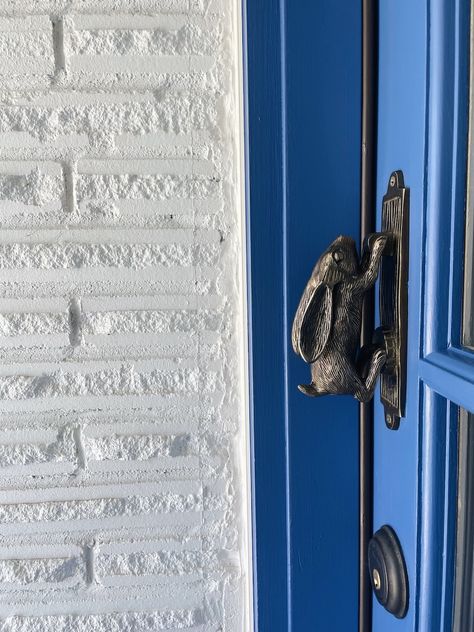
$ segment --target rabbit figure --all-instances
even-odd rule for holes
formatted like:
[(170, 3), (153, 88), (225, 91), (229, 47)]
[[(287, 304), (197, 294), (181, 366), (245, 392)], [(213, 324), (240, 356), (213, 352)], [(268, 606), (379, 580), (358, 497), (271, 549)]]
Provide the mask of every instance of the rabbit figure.
[(386, 351), (382, 346), (368, 345), (361, 349), (359, 345), (363, 297), (366, 291), (373, 286), (377, 278), (383, 252), (387, 245), (388, 235), (383, 233), (374, 233), (367, 238), (360, 264), (354, 239), (340, 235), (320, 257), (301, 298), (292, 326), (292, 345), (295, 352), (311, 365), (311, 384), (297, 387), (306, 395), (317, 396), (328, 394), (351, 394), (361, 402), (369, 401), (373, 395), (377, 378), (386, 360)]

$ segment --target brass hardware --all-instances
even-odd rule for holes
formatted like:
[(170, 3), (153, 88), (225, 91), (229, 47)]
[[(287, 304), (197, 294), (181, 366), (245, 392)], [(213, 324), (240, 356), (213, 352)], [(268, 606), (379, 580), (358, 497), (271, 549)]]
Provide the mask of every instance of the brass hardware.
[[(383, 199), (382, 232), (372, 234), (365, 241), (360, 262), (354, 240), (345, 236), (338, 237), (320, 257), (305, 288), (294, 319), (292, 331), (293, 350), (311, 365), (311, 384), (298, 386), (304, 394), (311, 396), (330, 394), (351, 394), (362, 402), (369, 401), (373, 396), (377, 378), (381, 374), (381, 397), (384, 407), (387, 426), (396, 430), (404, 413), (406, 378), (405, 374), (406, 352), (408, 248), (408, 190), (404, 186), (402, 171), (395, 171), (390, 177), (387, 193)], [(360, 348), (361, 313), (364, 294), (376, 281), (380, 266), (382, 270), (380, 301), (381, 325), (375, 332), (373, 343)]]
[(367, 239), (364, 255), (359, 263), (355, 242), (349, 237), (341, 236), (336, 239), (320, 258), (304, 291), (293, 323), (292, 338), (293, 349), (307, 362), (311, 364), (311, 384), (298, 386), (300, 390), (307, 395), (316, 396), (327, 394), (351, 394), (360, 401), (368, 401), (372, 398), (377, 378), (386, 359), (386, 353), (383, 345), (367, 346), (359, 350), (362, 302), (365, 293), (376, 281), (383, 252), (387, 242), (387, 235), (375, 232)]

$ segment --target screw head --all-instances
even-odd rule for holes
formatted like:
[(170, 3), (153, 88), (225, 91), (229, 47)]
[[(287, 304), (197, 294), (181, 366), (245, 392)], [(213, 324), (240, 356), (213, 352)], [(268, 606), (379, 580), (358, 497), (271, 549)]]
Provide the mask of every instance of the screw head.
[(391, 187), (395, 186), (396, 183), (396, 179), (395, 175), (392, 175), (389, 182)]

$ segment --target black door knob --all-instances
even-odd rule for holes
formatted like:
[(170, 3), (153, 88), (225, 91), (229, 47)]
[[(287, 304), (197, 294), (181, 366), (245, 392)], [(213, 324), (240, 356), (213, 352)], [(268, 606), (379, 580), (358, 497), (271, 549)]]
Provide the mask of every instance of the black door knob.
[(370, 576), (375, 596), (381, 605), (389, 612), (399, 619), (403, 618), (407, 614), (409, 597), (408, 592), (408, 580), (405, 561), (399, 540), (394, 530), (390, 526), (385, 525), (375, 533), (368, 545), (368, 559)]

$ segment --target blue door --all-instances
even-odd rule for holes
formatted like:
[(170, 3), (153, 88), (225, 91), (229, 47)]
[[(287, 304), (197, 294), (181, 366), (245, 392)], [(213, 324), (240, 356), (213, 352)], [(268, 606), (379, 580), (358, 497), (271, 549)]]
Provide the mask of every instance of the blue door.
[[(382, 202), (391, 174), (400, 169), (410, 191), (406, 403), (398, 430), (388, 426), (377, 389), (373, 404), (373, 445), (371, 450), (369, 414), (347, 395), (309, 399), (297, 391), (297, 384), (308, 382), (308, 368), (291, 352), (291, 323), (304, 286), (319, 255), (339, 233), (357, 238), (364, 229), (359, 213), (364, 195), (363, 155), (366, 148), (362, 124), (367, 104), (363, 97), (364, 40), (363, 11), (370, 1), (292, 2), (285, 0), (248, 0), (244, 3), (246, 80), (250, 352), (253, 478), (255, 632), (370, 632), (471, 632), (474, 628), (471, 603), (474, 592), (474, 443), (474, 204), (473, 130), (470, 121), (470, 0), (378, 0), (377, 50), (376, 225), (380, 230)], [(395, 531), (405, 559), (408, 584), (408, 608), (399, 619), (369, 595), (370, 612), (367, 608), (366, 580), (376, 581), (367, 570), (364, 531), (375, 532), (387, 524)], [(371, 487), (366, 464), (372, 477), (373, 496), (363, 486)], [(373, 320), (380, 320), (375, 306)]]
[(379, 66), (377, 195), (379, 210), (391, 171), (401, 168), (410, 191), (407, 385), (406, 409), (397, 431), (386, 426), (382, 404), (375, 397), (374, 438), (374, 530), (389, 524), (396, 532), (406, 560), (409, 588), (409, 604), (405, 618), (397, 619), (373, 599), (373, 632), (449, 632), (468, 632), (474, 628), (466, 593), (472, 585), (472, 567), (467, 562), (473, 555), (472, 532), (466, 524), (469, 506), (469, 444), (470, 428), (468, 411), (474, 411), (474, 357), (472, 353), (472, 227), (468, 173), (469, 155), (469, 112), (470, 2), (466, 0), (428, 0), (424, 2), (381, 0), (379, 8)]

